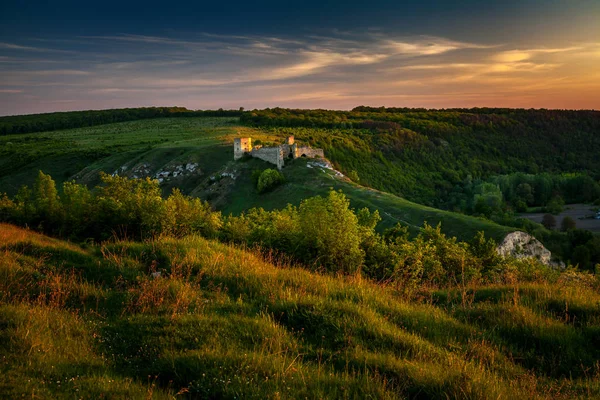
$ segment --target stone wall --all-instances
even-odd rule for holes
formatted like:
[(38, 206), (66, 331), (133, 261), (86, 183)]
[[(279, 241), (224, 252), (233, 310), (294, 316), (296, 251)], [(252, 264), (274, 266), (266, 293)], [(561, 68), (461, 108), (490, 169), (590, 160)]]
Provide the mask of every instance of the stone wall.
[(324, 151), (321, 149), (312, 148), (308, 146), (296, 146), (295, 151), (294, 158), (304, 157), (311, 158), (324, 158)]
[(251, 147), (251, 138), (234, 138), (234, 161), (242, 158), (245, 154), (249, 154), (253, 157), (263, 160), (272, 164), (276, 165), (278, 169), (282, 169), (286, 159), (303, 157), (312, 158), (324, 158), (324, 151), (321, 149), (314, 149), (309, 146), (299, 146), (294, 140), (294, 136), (290, 136), (286, 139), (286, 143), (275, 147)]
[(278, 169), (281, 169), (283, 166), (283, 157), (282, 150), (278, 147), (267, 147), (265, 148), (261, 148), (252, 150), (250, 154), (254, 157), (273, 164), (277, 166)]

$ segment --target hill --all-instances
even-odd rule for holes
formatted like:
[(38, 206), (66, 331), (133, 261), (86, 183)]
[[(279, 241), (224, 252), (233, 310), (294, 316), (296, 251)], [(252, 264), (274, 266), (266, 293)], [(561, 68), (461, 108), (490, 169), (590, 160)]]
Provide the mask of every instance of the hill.
[[(242, 113), (242, 117), (197, 117), (190, 111), (179, 113), (187, 117), (157, 118), (54, 131), (0, 136), (0, 191), (14, 196), (22, 184), (32, 185), (40, 169), (51, 175), (58, 185), (72, 179), (92, 187), (99, 183), (100, 171), (131, 177), (148, 177), (160, 180), (164, 196), (174, 188), (209, 201), (225, 213), (238, 214), (251, 206), (273, 209), (298, 204), (303, 198), (328, 192), (329, 188), (341, 189), (349, 195), (353, 207), (378, 209), (383, 220), (378, 228), (385, 229), (399, 222), (409, 227), (413, 235), (425, 221), (434, 224), (442, 220), (443, 231), (462, 240), (470, 240), (479, 229), (499, 241), (511, 230), (525, 230), (543, 242), (558, 258), (590, 270), (600, 261), (600, 241), (583, 230), (565, 234), (522, 219), (517, 212), (529, 210), (559, 212), (563, 202), (594, 202), (600, 195), (597, 133), (599, 113), (543, 110), (510, 110), (496, 109), (438, 110), (370, 109), (365, 107), (348, 112), (321, 110), (256, 110)], [(299, 141), (324, 148), (334, 167), (352, 180), (308, 166), (298, 159), (283, 170), (287, 183), (270, 193), (258, 195), (251, 178), (254, 170), (262, 170), (270, 166), (255, 160), (233, 163), (231, 144), (234, 137), (249, 136), (265, 144), (281, 142), (290, 133)], [(78, 124), (79, 113), (63, 113), (69, 123)]]
[(422, 288), (417, 297), (402, 297), (394, 287), (375, 284), (356, 276), (336, 276), (312, 272), (273, 260), (247, 250), (193, 236), (178, 239), (164, 238), (143, 242), (115, 241), (82, 247), (0, 223), (0, 336), (4, 345), (0, 347), (0, 396), (8, 398), (26, 397), (49, 398), (302, 398), (586, 398), (600, 396), (597, 366), (600, 313), (594, 279), (564, 275), (557, 281), (538, 280), (507, 285), (476, 286), (442, 290)]
[[(600, 199), (600, 157), (600, 111), (529, 110), (515, 109), (460, 109), (438, 110), (358, 107), (351, 111), (270, 109), (252, 111), (242, 114), (241, 119), (244, 124), (286, 134), (295, 134), (297, 138), (311, 141), (316, 146), (323, 148), (336, 167), (346, 174), (354, 170), (366, 186), (398, 195), (418, 203), (449, 209), (481, 213), (482, 209), (477, 209), (477, 200), (482, 199), (492, 208), (501, 206), (503, 201), (515, 209), (521, 200), (526, 206), (544, 206), (556, 195), (562, 196), (567, 203), (588, 202)], [(518, 190), (519, 184), (529, 184), (529, 188)], [(500, 181), (491, 179), (499, 176), (510, 178)], [(567, 179), (569, 174), (577, 174), (577, 179)], [(485, 183), (499, 186), (496, 190)]]
[[(251, 181), (252, 170), (270, 167), (265, 163), (255, 160), (233, 163), (232, 139), (237, 136), (251, 136), (265, 143), (283, 140), (281, 133), (240, 126), (237, 118), (225, 117), (166, 118), (126, 122), (50, 132), (0, 136), (0, 191), (14, 196), (22, 184), (32, 185), (40, 169), (51, 175), (58, 185), (72, 179), (91, 187), (99, 183), (99, 172), (116, 173), (134, 178), (148, 176), (162, 180), (163, 194), (168, 194), (174, 186), (185, 192), (208, 200), (225, 213), (239, 213), (251, 207), (262, 207), (268, 209), (284, 208), (288, 203), (298, 205), (303, 198), (328, 192), (330, 188), (340, 189), (347, 193), (354, 207), (378, 209), (383, 219), (381, 228), (391, 227), (398, 222), (408, 225), (414, 234), (425, 221), (434, 224), (443, 220), (442, 230), (463, 240), (469, 240), (480, 230), (499, 240), (512, 229), (487, 221), (419, 205), (392, 195), (359, 186), (346, 179), (338, 179), (330, 172), (323, 172), (321, 167), (308, 168), (305, 160), (297, 160), (283, 170), (288, 183), (268, 194), (258, 195)], [(236, 180), (232, 179), (228, 174), (235, 174)], [(218, 177), (216, 184), (210, 177)]]

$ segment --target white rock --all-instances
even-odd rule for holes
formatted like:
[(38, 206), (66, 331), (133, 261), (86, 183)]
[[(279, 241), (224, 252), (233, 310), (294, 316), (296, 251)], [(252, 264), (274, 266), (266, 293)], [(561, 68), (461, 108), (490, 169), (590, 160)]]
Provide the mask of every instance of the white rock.
[(551, 252), (543, 246), (541, 242), (526, 232), (516, 231), (508, 234), (497, 248), (496, 250), (498, 254), (505, 257), (526, 258), (530, 257), (535, 258), (547, 265), (551, 265)]

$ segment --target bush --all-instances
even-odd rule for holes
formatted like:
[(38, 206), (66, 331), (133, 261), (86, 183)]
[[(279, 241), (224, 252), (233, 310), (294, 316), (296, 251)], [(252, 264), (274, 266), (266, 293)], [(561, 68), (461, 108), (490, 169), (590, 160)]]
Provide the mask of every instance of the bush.
[(259, 193), (264, 193), (270, 191), (284, 182), (285, 178), (282, 173), (274, 169), (267, 169), (262, 172), (258, 178), (257, 185), (257, 189)]
[(557, 223), (556, 220), (556, 219), (553, 215), (549, 214), (545, 214), (543, 217), (542, 222), (542, 224), (545, 228), (550, 230), (555, 228)]
[(564, 217), (561, 223), (561, 231), (566, 232), (572, 230), (576, 228), (576, 221), (572, 218), (568, 216)]

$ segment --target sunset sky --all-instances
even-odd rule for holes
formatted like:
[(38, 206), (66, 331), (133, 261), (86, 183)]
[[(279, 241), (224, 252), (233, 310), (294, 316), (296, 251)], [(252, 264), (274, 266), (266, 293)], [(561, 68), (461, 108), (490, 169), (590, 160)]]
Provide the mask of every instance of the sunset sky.
[(600, 109), (600, 0), (445, 1), (425, 0), (414, 2), (390, 1), (278, 1), (189, 3), (179, 2), (143, 2), (126, 4), (122, 1), (84, 2), (48, 2), (3, 0), (0, 6), (0, 115), (7, 115), (69, 110), (178, 105), (193, 109), (286, 107), (348, 109), (358, 105), (442, 108), (479, 106), (541, 108)]

